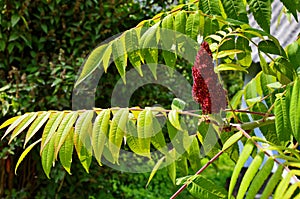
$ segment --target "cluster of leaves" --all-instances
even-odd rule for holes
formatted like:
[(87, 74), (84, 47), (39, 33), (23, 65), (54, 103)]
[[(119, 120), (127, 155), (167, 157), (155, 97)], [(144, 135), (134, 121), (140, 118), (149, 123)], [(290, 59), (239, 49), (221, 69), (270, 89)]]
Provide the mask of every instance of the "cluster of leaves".
[[(142, 64), (147, 63), (153, 77), (157, 78), (158, 63), (163, 62), (171, 68), (176, 68), (176, 60), (180, 57), (185, 59), (190, 63), (194, 62), (198, 47), (197, 38), (200, 34), (210, 44), (216, 64), (216, 73), (232, 70), (246, 72), (252, 63), (250, 43), (254, 44), (259, 52), (262, 71), (229, 101), (229, 109), (224, 119), (219, 115), (202, 115), (200, 111), (185, 110), (181, 100), (175, 99), (170, 110), (159, 108), (116, 108), (58, 112), (48, 111), (28, 113), (10, 119), (3, 123), (0, 128), (8, 127), (3, 137), (11, 133), (10, 142), (27, 128), (29, 128), (25, 136), (25, 146), (44, 125), (43, 134), (24, 151), (19, 160), (18, 165), (35, 145), (41, 142), (40, 148), (43, 168), (48, 177), (53, 163), (58, 159), (69, 173), (74, 145), (81, 164), (88, 171), (93, 154), (100, 165), (103, 158), (112, 163), (120, 163), (120, 151), (127, 147), (138, 156), (156, 160), (149, 178), (149, 182), (160, 167), (167, 166), (170, 178), (175, 182), (177, 171), (181, 170), (184, 176), (188, 174), (188, 165), (195, 170), (200, 169), (201, 150), (212, 159), (193, 176), (187, 176), (177, 181), (183, 187), (171, 198), (175, 198), (185, 187), (197, 198), (231, 198), (239, 173), (245, 162), (252, 155), (254, 159), (242, 180), (236, 198), (251, 197), (257, 194), (264, 182), (267, 184), (262, 194), (263, 199), (273, 194), (274, 198), (291, 197), (298, 197), (299, 187), (299, 151), (297, 147), (300, 137), (300, 116), (296, 113), (300, 110), (299, 91), (300, 87), (299, 70), (299, 41), (292, 43), (284, 51), (277, 39), (270, 34), (271, 1), (254, 0), (246, 1), (222, 1), (214, 0), (189, 3), (175, 7), (169, 12), (159, 14), (149, 20), (143, 21), (135, 27), (126, 31), (118, 37), (97, 47), (90, 55), (86, 61), (76, 84), (78, 86), (99, 68), (107, 72), (113, 58), (117, 70), (125, 83), (129, 62), (142, 77), (143, 73)], [(232, 176), (228, 193), (223, 187), (219, 187), (201, 175), (202, 171), (226, 151), (236, 163)], [(263, 30), (253, 29), (248, 24), (246, 5), (250, 10)], [(297, 12), (300, 8), (298, 3), (294, 6), (288, 1), (281, 1), (297, 20)], [(256, 127), (266, 138), (258, 138), (250, 135)], [(238, 152), (236, 141), (244, 142), (244, 148), (240, 156)], [(158, 121), (158, 116), (166, 119), (167, 126), (164, 130)], [(274, 165), (278, 168), (269, 181), (266, 181)], [(249, 108), (239, 110), (243, 97)], [(188, 132), (191, 123), (197, 126), (194, 131)], [(214, 139), (217, 144), (210, 146), (210, 139)], [(263, 55), (268, 56), (271, 62), (267, 63)], [(159, 151), (159, 155), (153, 156), (153, 150)], [(171, 141), (171, 148), (167, 147), (167, 141)], [(271, 154), (267, 151), (272, 149), (277, 153)], [(256, 44), (253, 38), (261, 38)], [(183, 117), (189, 118), (188, 123)], [(283, 177), (283, 171), (288, 174)]]

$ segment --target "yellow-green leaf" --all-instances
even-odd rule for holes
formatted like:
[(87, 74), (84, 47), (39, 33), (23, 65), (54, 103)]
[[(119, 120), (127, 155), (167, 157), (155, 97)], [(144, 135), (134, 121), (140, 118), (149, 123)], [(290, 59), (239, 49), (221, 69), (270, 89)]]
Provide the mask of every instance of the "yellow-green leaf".
[(37, 117), (37, 118), (32, 124), (27, 132), (25, 139), (24, 146), (25, 147), (28, 142), (40, 129), (48, 119), (50, 116), (51, 112), (44, 112)]
[(88, 173), (89, 173), (89, 169), (92, 159), (92, 150), (90, 137), (89, 132), (93, 131), (92, 130), (92, 123), (93, 122), (89, 121), (89, 127), (87, 131), (76, 131), (76, 129), (75, 128), (74, 138), (74, 142), (75, 148), (77, 152), (78, 157), (82, 165), (86, 171)]
[(45, 127), (43, 132), (41, 146), (40, 152), (41, 154), (45, 146), (49, 142), (53, 135), (56, 131), (64, 116), (64, 112), (58, 112), (56, 113), (52, 113), (50, 116), (50, 118), (47, 123)]
[(182, 130), (179, 119), (179, 115), (177, 110), (171, 110), (168, 115), (168, 118), (170, 122), (176, 129), (181, 130)]
[(242, 138), (243, 134), (242, 131), (240, 131), (234, 134), (229, 138), (228, 138), (224, 144), (223, 143), (222, 151), (225, 151), (238, 141)]
[(36, 112), (34, 113), (28, 113), (28, 116), (21, 121), (17, 127), (16, 125), (16, 127), (12, 133), (11, 138), (10, 137), (9, 143), (16, 137), (26, 129), (34, 120), (37, 117), (38, 113)]
[(22, 153), (17, 162), (15, 169), (15, 174), (17, 174), (17, 168), (18, 168), (20, 164), (28, 153), (29, 153), (34, 146), (42, 140), (40, 139), (36, 141), (27, 147)]
[(77, 81), (76, 82), (75, 86), (79, 85), (82, 81), (83, 81), (90, 75), (99, 67), (108, 46), (109, 45), (106, 44), (102, 45), (93, 50), (87, 59), (85, 63), (81, 73)]
[(293, 86), (293, 88), (290, 103), (289, 113), (290, 117), (290, 121), (292, 129), (293, 134), (298, 142), (300, 141), (300, 116), (299, 112), (300, 108), (300, 92), (299, 94), (300, 88), (300, 78), (298, 77), (295, 82)]
[(153, 135), (153, 126), (152, 121), (153, 115), (150, 109), (146, 109), (139, 114), (137, 121), (137, 127), (138, 139), (140, 148), (142, 148), (144, 153), (140, 155), (143, 155), (150, 158), (150, 139)]
[(111, 122), (111, 124), (109, 132), (109, 144), (108, 142), (109, 149), (112, 154), (114, 161), (114, 163), (118, 163), (120, 149), (123, 139), (126, 129), (126, 124), (128, 119), (129, 111), (128, 113), (128, 108), (122, 108), (124, 109), (119, 109), (114, 116)]
[(112, 44), (112, 52), (114, 61), (117, 69), (124, 83), (126, 83), (125, 75), (127, 63), (127, 54), (126, 50), (127, 50), (125, 46), (125, 36), (121, 36), (120, 38), (114, 40)]
[(165, 158), (165, 156), (161, 158), (157, 161), (157, 162), (153, 168), (151, 172), (147, 183), (146, 186), (147, 187), (154, 176), (159, 169)]
[(195, 12), (197, 13), (193, 13), (188, 16), (186, 24), (186, 32), (187, 36), (188, 36), (194, 40), (197, 40), (197, 36), (199, 33), (200, 17), (199, 12)]
[(94, 153), (94, 155), (99, 165), (101, 166), (101, 157), (103, 152), (104, 146), (106, 142), (108, 137), (108, 133), (110, 117), (110, 109), (106, 109), (106, 110), (101, 111), (99, 115), (96, 117), (93, 128), (92, 135), (92, 145)]
[(48, 178), (50, 179), (50, 172), (52, 167), (54, 166), (55, 160), (54, 156), (55, 152), (55, 145), (56, 135), (57, 133), (55, 132), (46, 145), (45, 143), (45, 146), (42, 152), (41, 151), (41, 156), (42, 166), (45, 173)]
[(73, 138), (74, 134), (74, 128), (71, 128), (71, 129), (66, 138), (65, 141), (61, 147), (59, 151), (59, 158), (62, 165), (67, 172), (71, 175), (71, 168), (72, 158), (74, 146)]
[(224, 63), (226, 64), (222, 64), (218, 65), (216, 69), (218, 72), (231, 70), (240, 71), (246, 72), (246, 73), (248, 72), (245, 68), (238, 64), (230, 63)]
[(236, 49), (231, 49), (233, 50), (224, 50), (220, 52), (217, 53), (216, 58), (221, 58), (226, 57), (232, 55), (238, 54), (239, 53), (243, 53), (244, 51)]
[[(78, 112), (76, 110), (75, 112), (71, 112), (66, 115), (59, 126), (57, 131), (55, 143), (55, 159), (57, 159), (57, 156), (59, 151), (70, 131), (76, 121), (78, 116)], [(76, 132), (76, 129), (75, 130)]]
[(0, 127), (0, 129), (4, 128), (10, 125), (14, 122), (19, 118), (22, 116), (16, 116), (14, 117), (9, 119), (4, 122)]

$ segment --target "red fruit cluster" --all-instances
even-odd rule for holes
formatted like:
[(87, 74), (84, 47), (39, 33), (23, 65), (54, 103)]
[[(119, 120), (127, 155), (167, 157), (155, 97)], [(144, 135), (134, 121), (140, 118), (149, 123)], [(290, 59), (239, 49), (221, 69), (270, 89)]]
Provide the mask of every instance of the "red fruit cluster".
[(194, 82), (193, 85), (192, 94), (195, 101), (201, 105), (203, 114), (218, 113), (222, 109), (226, 109), (226, 93), (219, 81), (217, 74), (214, 71), (214, 66), (211, 52), (209, 46), (207, 42), (203, 42), (201, 45), (200, 50), (198, 51), (194, 65), (192, 68), (192, 73)]

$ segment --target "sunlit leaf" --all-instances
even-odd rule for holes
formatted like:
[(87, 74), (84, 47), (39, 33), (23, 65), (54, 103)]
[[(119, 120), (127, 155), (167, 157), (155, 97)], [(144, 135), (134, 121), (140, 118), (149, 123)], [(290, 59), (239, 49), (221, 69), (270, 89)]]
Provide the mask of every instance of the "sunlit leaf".
[(241, 170), (247, 160), (251, 154), (254, 147), (252, 140), (248, 140), (243, 149), (242, 154), (241, 152), (240, 157), (237, 162), (232, 174), (230, 182), (228, 194), (228, 198), (230, 198), (232, 194), (238, 178)]
[(114, 61), (117, 69), (124, 83), (126, 82), (125, 75), (127, 63), (127, 50), (125, 46), (125, 37), (123, 36), (113, 41), (112, 46), (112, 52)]
[(169, 112), (168, 117), (168, 118), (170, 122), (176, 129), (181, 130), (182, 130), (179, 119), (179, 115), (177, 110), (173, 110)]
[[(75, 112), (71, 112), (66, 115), (59, 126), (57, 130), (55, 144), (55, 158), (56, 160), (59, 151), (61, 147), (65, 141), (66, 138), (70, 132), (73, 127), (73, 126), (76, 121), (78, 116), (78, 112), (76, 110)], [(76, 129), (75, 130), (76, 132)]]
[(110, 152), (111, 152), (114, 159), (114, 163), (118, 163), (120, 149), (126, 129), (126, 125), (128, 118), (129, 113), (127, 108), (125, 108), (117, 111), (112, 119), (109, 131), (109, 142), (108, 144)]
[(44, 172), (49, 179), (50, 179), (50, 173), (51, 169), (54, 165), (55, 161), (55, 148), (56, 132), (54, 132), (54, 133), (47, 144), (45, 146), (42, 152), (41, 153), (41, 157), (42, 165)]
[(23, 119), (13, 131), (10, 139), (8, 143), (12, 143), (10, 142), (21, 133), (34, 121), (38, 114), (37, 112), (32, 112), (34, 113), (28, 113), (27, 117)]
[(103, 165), (101, 163), (101, 157), (103, 152), (104, 146), (108, 138), (109, 121), (110, 117), (110, 109), (106, 109), (106, 110), (101, 111), (99, 115), (96, 117), (93, 128), (92, 137), (92, 145), (94, 153), (94, 155), (99, 165)]
[(56, 131), (64, 116), (64, 112), (59, 112), (55, 113), (52, 113), (50, 116), (50, 118), (46, 124), (46, 127), (45, 125), (42, 137), (40, 153), (42, 153), (43, 150), (46, 144), (48, 144), (48, 143), (53, 136), (53, 135)]
[(103, 44), (105, 45), (101, 45), (93, 50), (89, 56), (86, 61), (79, 77), (75, 84), (75, 86), (79, 85), (82, 82), (97, 69), (100, 65), (102, 60), (103, 60), (104, 54), (107, 50), (108, 46), (107, 44)]
[(19, 158), (15, 167), (15, 174), (17, 174), (17, 168), (18, 168), (20, 164), (28, 153), (31, 151), (34, 146), (40, 142), (41, 142), (41, 139), (40, 139), (36, 141), (26, 148), (22, 153)]
[(161, 158), (160, 158), (155, 165), (152, 170), (148, 179), (148, 181), (146, 185), (146, 187), (147, 187), (154, 176), (159, 169), (165, 158), (165, 156)]
[(44, 112), (38, 116), (32, 124), (27, 132), (25, 139), (24, 146), (25, 147), (27, 143), (41, 128), (44, 124), (49, 118), (51, 113), (49, 112)]
[(292, 128), (292, 130), (293, 134), (298, 142), (300, 142), (300, 116), (299, 112), (300, 108), (300, 92), (299, 94), (300, 86), (300, 78), (298, 77), (294, 83), (294, 84), (290, 101), (290, 106), (289, 111), (290, 117), (290, 121)]
[(71, 166), (73, 153), (74, 145), (73, 137), (74, 135), (74, 128), (71, 128), (71, 129), (66, 138), (65, 141), (61, 147), (59, 151), (59, 158), (62, 165), (67, 172), (71, 175)]

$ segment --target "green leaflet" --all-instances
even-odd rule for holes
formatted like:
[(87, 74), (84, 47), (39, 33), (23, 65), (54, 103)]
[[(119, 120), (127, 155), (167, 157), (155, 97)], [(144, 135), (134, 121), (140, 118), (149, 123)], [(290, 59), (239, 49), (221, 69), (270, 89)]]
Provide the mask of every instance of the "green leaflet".
[(64, 116), (64, 112), (58, 112), (56, 113), (52, 113), (50, 116), (50, 118), (46, 124), (46, 127), (45, 125), (44, 130), (42, 136), (41, 147), (40, 152), (41, 154), (45, 146), (49, 142), (53, 135), (56, 131)]
[(141, 55), (141, 53), (139, 49), (140, 45), (140, 40), (139, 35), (136, 28), (134, 28), (127, 31), (126, 30), (125, 37), (125, 43), (126, 49), (128, 56), (130, 62), (141, 76), (143, 76), (143, 73), (141, 69), (141, 61), (143, 62)]
[(139, 113), (139, 115), (137, 121), (137, 132), (138, 136), (139, 146), (144, 149), (144, 153), (143, 155), (150, 158), (150, 139), (154, 134), (155, 133), (153, 130), (153, 115), (150, 109), (146, 109)]
[(221, 15), (220, 6), (222, 4), (219, 4), (219, 0), (201, 0), (203, 1), (199, 1), (199, 9), (205, 13), (205, 14), (214, 15)]
[(126, 132), (127, 130), (126, 138), (126, 142), (130, 149), (135, 153), (142, 156), (147, 156), (146, 148), (140, 145), (140, 138), (138, 136), (137, 129), (135, 123), (131, 120), (129, 120), (126, 126)]
[(282, 55), (280, 56), (286, 57), (286, 55), (284, 49), (279, 45), (273, 41), (271, 40), (264, 40), (260, 42), (259, 42), (258, 46), (258, 50), (264, 52), (264, 53), (268, 53), (278, 55)]
[[(9, 144), (10, 144), (12, 140), (25, 130), (35, 119), (37, 117), (38, 113), (37, 112), (33, 113), (35, 112), (26, 114), (27, 115), (26, 118), (23, 119), (16, 127), (13, 131), (10, 139), (8, 143)], [(7, 132), (9, 130), (8, 128)], [(21, 119), (20, 117), (19, 119)]]
[(255, 194), (256, 195), (263, 184), (268, 177), (271, 172), (274, 165), (274, 159), (270, 158), (269, 158), (264, 165), (258, 172), (251, 183), (251, 184), (247, 193), (246, 198), (247, 199), (255, 198)]
[(160, 158), (155, 165), (152, 170), (148, 179), (148, 181), (146, 185), (146, 187), (148, 186), (150, 182), (153, 178), (156, 173), (159, 169), (161, 165), (165, 159), (165, 155), (164, 157)]
[(82, 71), (78, 79), (75, 84), (75, 87), (79, 85), (82, 82), (97, 69), (100, 65), (103, 59), (103, 58), (108, 46), (107, 44), (103, 44), (105, 45), (100, 45), (100, 46), (93, 50), (87, 59), (85, 63)]
[(247, 140), (247, 141), (241, 154), (240, 153), (240, 157), (237, 162), (232, 174), (230, 183), (229, 187), (228, 198), (230, 198), (232, 194), (240, 172), (245, 163), (251, 154), (254, 147), (252, 140)]
[(276, 188), (274, 195), (274, 198), (283, 198), (283, 196), (287, 189), (290, 183), (291, 177), (293, 176), (292, 172), (289, 172), (279, 183)]
[(142, 35), (141, 40), (141, 45), (143, 49), (153, 48), (157, 48), (157, 45), (160, 38), (159, 30), (160, 24), (160, 22), (155, 24), (146, 30), (144, 34)]
[(160, 32), (159, 30), (160, 26), (160, 22), (159, 22), (154, 25), (146, 30), (144, 34), (142, 35), (141, 40), (142, 51), (142, 55), (155, 79), (157, 79), (156, 71), (157, 67), (158, 59), (158, 42), (160, 39)]
[(78, 157), (82, 165), (86, 171), (88, 173), (89, 173), (89, 169), (92, 159), (92, 150), (90, 137), (90, 133), (92, 130), (92, 121), (87, 121), (87, 124), (83, 125), (86, 126), (83, 128), (88, 130), (84, 131), (80, 131), (75, 129), (74, 138), (73, 142), (74, 141), (75, 148), (77, 152)]
[(171, 124), (177, 129), (182, 131), (183, 130), (180, 124), (178, 110), (171, 110), (168, 115), (168, 118)]
[[(59, 151), (70, 131), (76, 121), (78, 116), (78, 112), (76, 110), (75, 112), (71, 112), (66, 115), (60, 124), (57, 130), (55, 142), (55, 159), (57, 159), (57, 156)], [(76, 132), (76, 128), (75, 126), (75, 130)]]
[(25, 147), (28, 142), (38, 131), (44, 124), (48, 119), (50, 116), (51, 112), (44, 112), (38, 116), (32, 124), (27, 132), (25, 139), (24, 146)]
[(223, 143), (222, 151), (226, 151), (228, 149), (238, 141), (242, 138), (243, 134), (242, 131), (238, 131), (238, 132), (234, 134), (229, 138), (228, 138), (224, 144)]
[(261, 52), (259, 51), (260, 64), (263, 72), (265, 74), (276, 76), (276, 72), (272, 69), (266, 61)]
[(298, 21), (297, 10), (297, 6), (299, 6), (299, 1), (289, 0), (281, 0), (281, 1), (284, 5), (289, 11), (290, 12), (291, 12), (296, 20), (297, 21)]
[(249, 72), (246, 70), (247, 69), (238, 64), (230, 63), (226, 63), (224, 64), (219, 64), (216, 68), (216, 69), (218, 72), (231, 70), (236, 71), (238, 71)]
[(279, 79), (280, 83), (284, 84), (284, 85), (288, 84), (296, 78), (296, 72), (294, 69), (292, 64), (286, 59), (282, 57), (277, 57), (270, 65), (276, 72), (276, 77)]
[(246, 8), (242, 1), (230, 0), (221, 0), (222, 3), (224, 8), (225, 12), (230, 18), (238, 20), (243, 22), (248, 23), (248, 18)]
[(101, 163), (101, 158), (104, 148), (104, 146), (106, 142), (108, 137), (108, 133), (110, 117), (110, 109), (105, 109), (107, 110), (102, 110), (98, 116), (96, 117), (93, 128), (92, 137), (92, 145), (94, 153), (94, 155), (99, 165), (103, 165)]
[[(261, 72), (260, 75), (260, 84), (262, 91), (262, 95), (265, 96), (269, 95), (273, 90), (274, 89), (270, 88), (270, 85), (279, 83), (274, 76), (268, 75)], [(272, 94), (269, 98), (265, 99), (266, 102), (268, 107), (271, 107), (272, 105), (275, 101), (275, 99), (273, 95)]]
[(75, 125), (75, 133), (78, 134), (79, 134), (80, 141), (84, 143), (87, 138), (87, 137), (91, 137), (92, 133), (92, 129), (91, 131), (90, 126), (91, 125), (94, 114), (94, 111), (92, 110), (88, 110), (84, 112), (79, 116), (79, 117)]
[(252, 101), (250, 100), (257, 99), (257, 97), (259, 102), (260, 98), (260, 97), (257, 96), (258, 91), (257, 93), (256, 79), (252, 79), (245, 87), (245, 92), (244, 96), (248, 106), (254, 105), (253, 104), (257, 101)]
[(283, 144), (291, 139), (291, 124), (290, 124), (288, 112), (289, 112), (288, 108), (289, 108), (285, 97), (283, 96), (281, 96), (277, 98), (275, 102), (275, 120), (276, 130), (277, 136), (281, 143)]
[[(239, 49), (245, 51), (237, 54), (237, 58), (239, 63), (243, 66), (248, 67), (252, 64), (252, 59), (251, 52), (252, 52), (251, 48), (249, 44), (249, 40), (248, 40), (243, 37), (238, 37), (236, 41), (236, 49)], [(239, 2), (241, 1), (237, 1), (235, 2)]]
[(176, 33), (174, 30), (174, 19), (173, 15), (169, 14), (162, 20), (161, 27), (160, 39), (162, 44), (162, 50), (163, 48), (162, 55), (167, 66), (174, 68), (176, 63), (177, 56), (174, 48), (176, 44)]
[(199, 175), (198, 175), (188, 184), (187, 188), (190, 193), (195, 197), (201, 199), (215, 199), (226, 198), (227, 192), (224, 188), (217, 185), (215, 183), (208, 179), (203, 176)]
[(160, 31), (161, 31), (160, 36), (163, 47), (163, 49), (167, 50), (171, 50), (172, 46), (176, 44), (176, 35), (174, 29), (174, 19), (173, 15), (169, 14), (163, 19), (161, 25), (162, 27)]
[(171, 107), (172, 110), (176, 110), (180, 111), (184, 110), (185, 106), (186, 106), (186, 102), (185, 102), (182, 100), (178, 98), (174, 98), (172, 102)]
[(109, 133), (109, 141), (108, 145), (109, 149), (112, 154), (114, 161), (113, 163), (118, 163), (119, 155), (120, 150), (124, 135), (125, 135), (126, 129), (126, 124), (128, 119), (129, 113), (127, 108), (122, 108), (124, 109), (119, 109), (115, 114), (111, 122)]
[(186, 26), (187, 16), (186, 11), (180, 11), (180, 13), (179, 11), (177, 15), (176, 13), (174, 24), (175, 30), (177, 32), (181, 32), (179, 33), (185, 34)]
[(20, 164), (28, 153), (29, 153), (34, 146), (42, 140), (40, 139), (36, 141), (29, 146), (23, 151), (18, 160), (15, 168), (15, 174), (17, 174), (17, 168), (18, 168)]
[(106, 45), (108, 46), (107, 47), (103, 55), (103, 67), (105, 72), (107, 72), (108, 66), (109, 68), (111, 53), (112, 55), (112, 44), (110, 43)]
[(195, 138), (193, 136), (189, 136), (189, 134), (187, 130), (186, 125), (183, 121), (181, 121), (181, 125), (183, 128), (183, 130), (179, 130), (173, 126), (169, 120), (167, 122), (167, 128), (169, 137), (171, 140), (171, 142), (176, 151), (176, 153), (180, 154), (180, 155), (185, 153), (189, 148), (193, 140), (191, 139)]
[(170, 178), (174, 185), (176, 182), (176, 150), (174, 149), (172, 150), (170, 150), (168, 155), (166, 157), (166, 161), (168, 165), (167, 168), (168, 174)]
[(237, 109), (241, 102), (243, 94), (244, 93), (243, 90), (241, 90), (237, 92), (231, 100), (230, 103), (233, 109)]
[(197, 37), (199, 33), (200, 21), (200, 16), (199, 12), (195, 12), (197, 13), (193, 13), (188, 16), (186, 24), (186, 32), (185, 30), (186, 35), (196, 41), (197, 41)]
[(114, 61), (117, 69), (124, 83), (126, 83), (125, 72), (126, 72), (127, 60), (127, 50), (125, 46), (125, 38), (126, 37), (122, 36), (117, 39), (114, 40), (112, 44), (112, 52)]
[(64, 143), (62, 145), (59, 151), (59, 156), (60, 162), (66, 171), (71, 175), (71, 168), (72, 158), (74, 146), (73, 138), (74, 136), (74, 128), (71, 128), (71, 129), (66, 138)]
[(187, 152), (188, 152), (188, 159), (191, 167), (193, 171), (197, 171), (201, 166), (201, 155), (200, 148), (198, 142), (198, 140), (196, 136), (194, 136), (191, 144)]
[(168, 153), (168, 150), (164, 135), (163, 136), (162, 128), (159, 122), (156, 118), (157, 117), (153, 117), (153, 124), (154, 136), (152, 136), (151, 140), (151, 144), (158, 150), (165, 155)]
[[(298, 188), (299, 190), (300, 184), (299, 182), (296, 183), (290, 186), (289, 187), (285, 193), (282, 197), (283, 198), (292, 198), (293, 195)], [(293, 198), (295, 199), (295, 197)]]
[(44, 148), (41, 153), (41, 157), (42, 165), (44, 171), (47, 177), (50, 179), (50, 172), (53, 165), (54, 167), (55, 159), (55, 142), (57, 133), (55, 131), (54, 133), (47, 144), (45, 144)]
[(283, 177), (281, 177), (283, 170), (283, 165), (279, 165), (276, 171), (271, 177), (261, 196), (261, 199), (268, 199), (269, 197), (272, 193), (274, 189), (278, 183), (281, 179)]
[(295, 81), (293, 86), (292, 93), (290, 100), (289, 115), (291, 125), (293, 134), (298, 142), (300, 141), (300, 116), (299, 112), (300, 108), (300, 92), (299, 94), (300, 86), (300, 77), (298, 77)]
[(236, 49), (231, 49), (233, 50), (223, 50), (219, 52), (218, 53), (216, 56), (216, 58), (221, 58), (233, 55), (240, 53), (243, 53), (244, 51)]
[(271, 10), (271, 4), (270, 0), (247, 0), (250, 10), (252, 13), (255, 19), (260, 26), (263, 30), (269, 33), (270, 31)]
[(243, 199), (246, 192), (249, 187), (250, 184), (252, 180), (257, 172), (263, 161), (264, 157), (264, 152), (259, 152), (255, 157), (252, 162), (251, 164), (244, 175), (236, 198), (239, 199)]
[(300, 65), (300, 55), (299, 57), (300, 51), (300, 44), (299, 46), (298, 42), (294, 42), (292, 43), (286, 47), (287, 53), (288, 54), (288, 58), (292, 64), (294, 69), (297, 70), (297, 69)]
[[(179, 175), (180, 176), (187, 176), (188, 174), (189, 168), (187, 159), (185, 154), (181, 155), (176, 161), (176, 165), (177, 165), (176, 171)], [(201, 166), (198, 167), (198, 168), (199, 169)]]

